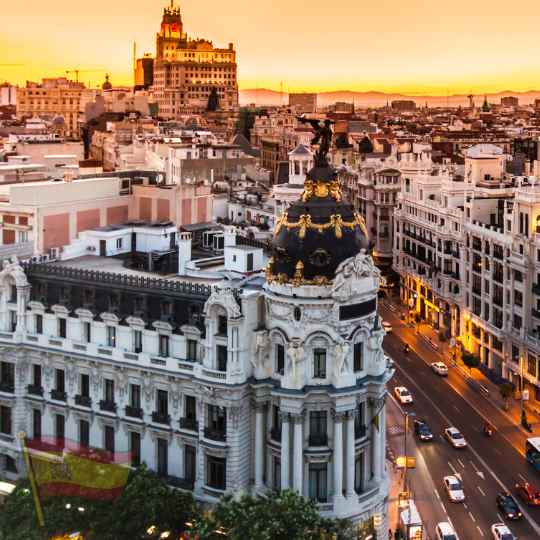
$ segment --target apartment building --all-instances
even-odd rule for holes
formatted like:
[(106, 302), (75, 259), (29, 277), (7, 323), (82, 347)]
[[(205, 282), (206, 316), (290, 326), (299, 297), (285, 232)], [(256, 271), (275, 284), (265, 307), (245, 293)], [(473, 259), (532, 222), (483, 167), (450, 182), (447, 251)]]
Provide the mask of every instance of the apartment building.
[(404, 177), (395, 216), (394, 268), (401, 276), (401, 298), (407, 306), (447, 336), (456, 338), (465, 349), (478, 356), (484, 368), (517, 384), (522, 376), (534, 400), (540, 400), (540, 387), (538, 361), (540, 350), (540, 291), (540, 187), (534, 177), (516, 177), (505, 172), (507, 157), (499, 146), (488, 144), (472, 146), (466, 153), (463, 174), (441, 169), (437, 175), (420, 175), (412, 183)]

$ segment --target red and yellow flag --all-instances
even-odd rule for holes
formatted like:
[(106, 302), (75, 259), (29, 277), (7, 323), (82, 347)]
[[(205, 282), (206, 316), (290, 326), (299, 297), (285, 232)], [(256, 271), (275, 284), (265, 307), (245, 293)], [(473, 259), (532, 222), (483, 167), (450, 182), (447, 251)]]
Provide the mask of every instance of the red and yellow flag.
[(101, 449), (87, 448), (66, 440), (42, 439), (27, 440), (27, 444), (32, 468), (40, 496), (71, 496), (102, 500), (112, 500), (121, 494), (127, 482), (129, 473), (129, 453), (112, 453)]

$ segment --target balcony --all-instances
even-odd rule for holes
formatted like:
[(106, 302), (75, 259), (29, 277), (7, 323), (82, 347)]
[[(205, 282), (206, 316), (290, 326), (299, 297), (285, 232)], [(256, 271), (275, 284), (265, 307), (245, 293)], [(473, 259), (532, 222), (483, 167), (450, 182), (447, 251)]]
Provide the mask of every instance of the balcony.
[(129, 417), (142, 419), (143, 417), (143, 412), (142, 408), (130, 406), (129, 405), (125, 407), (125, 415)]
[(42, 386), (31, 384), (27, 386), (27, 393), (31, 395), (42, 396), (43, 396), (44, 391)]
[(207, 427), (206, 427), (204, 429), (204, 434), (205, 438), (212, 440), (221, 442), (225, 442), (226, 440), (226, 431)]
[(50, 393), (52, 399), (58, 401), (67, 401), (67, 393), (64, 391), (53, 389)]
[(152, 414), (152, 422), (166, 425), (170, 425), (171, 418), (169, 414), (166, 413), (154, 412)]
[(309, 439), (309, 446), (315, 447), (320, 446), (327, 446), (328, 444), (328, 438), (327, 434), (310, 434)]
[(534, 294), (540, 295), (540, 284), (533, 284), (532, 290)]
[(116, 403), (112, 401), (102, 400), (101, 400), (99, 406), (100, 404), (100, 410), (112, 413), (116, 413), (117, 409), (117, 407)]
[(79, 406), (86, 407), (90, 408), (92, 404), (92, 399), (88, 396), (79, 394), (75, 396), (75, 404)]
[(181, 489), (192, 491), (194, 488), (194, 480), (167, 475), (166, 479), (167, 485)]
[(195, 418), (187, 417), (183, 417), (185, 418), (181, 418), (179, 424), (181, 429), (183, 429), (191, 431), (198, 432), (199, 426), (198, 422)]
[(275, 427), (271, 429), (270, 434), (272, 440), (279, 442), (281, 442), (282, 430), (280, 425), (279, 427)]
[(540, 310), (532, 309), (532, 316), (535, 318), (540, 319)]
[(14, 393), (14, 383), (10, 381), (3, 381), (1, 382), (0, 383), (0, 391), (6, 393)]

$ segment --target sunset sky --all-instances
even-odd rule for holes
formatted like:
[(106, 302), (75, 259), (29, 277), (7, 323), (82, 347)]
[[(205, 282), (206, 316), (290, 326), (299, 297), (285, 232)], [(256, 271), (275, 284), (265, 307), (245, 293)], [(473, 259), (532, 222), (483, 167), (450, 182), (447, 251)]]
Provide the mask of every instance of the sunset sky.
[[(319, 0), (186, 0), (180, 2), (185, 30), (193, 37), (206, 37), (221, 47), (234, 42), (238, 52), (240, 88), (279, 88), (282, 80), (284, 91), (373, 90), (422, 94), (479, 93), (506, 90), (522, 91), (540, 88), (540, 42), (538, 31), (540, 0), (454, 0), (447, 2), (440, 0), (341, 0), (332, 2)], [(63, 76), (67, 69), (103, 69), (110, 73), (113, 84), (132, 84), (132, 42), (137, 41), (138, 53), (155, 52), (155, 34), (158, 29), (165, 0), (27, 0), (13, 3), (3, 0), (0, 12), (0, 63), (24, 63), (23, 67), (0, 67), (0, 79), (18, 83), (47, 76)], [(94, 86), (103, 81), (104, 72), (81, 74), (81, 80)]]

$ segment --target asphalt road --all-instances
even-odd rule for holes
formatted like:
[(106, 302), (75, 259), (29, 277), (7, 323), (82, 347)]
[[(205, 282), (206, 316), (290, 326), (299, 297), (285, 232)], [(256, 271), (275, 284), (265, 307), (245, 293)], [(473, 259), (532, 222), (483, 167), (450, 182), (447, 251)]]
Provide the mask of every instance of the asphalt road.
[[(497, 493), (507, 488), (512, 490), (516, 480), (525, 478), (535, 485), (540, 485), (540, 475), (524, 461), (522, 444), (523, 436), (518, 427), (511, 425), (507, 416), (477, 394), (467, 385), (461, 372), (452, 367), (449, 378), (438, 377), (429, 367), (429, 363), (440, 359), (439, 355), (425, 345), (397, 320), (387, 313), (383, 316), (394, 324), (394, 331), (385, 338), (384, 347), (387, 353), (396, 363), (396, 373), (389, 385), (390, 392), (398, 385), (406, 386), (413, 395), (414, 403), (404, 408), (427, 421), (435, 435), (435, 441), (418, 445), (437, 490), (433, 496), (439, 500), (444, 512), (453, 524), (461, 540), (491, 538), (491, 524), (504, 520), (498, 514), (495, 500)], [(526, 517), (520, 521), (508, 523), (511, 530), (520, 540), (540, 539), (540, 508), (522, 508)], [(458, 473), (463, 482), (466, 499), (465, 503), (450, 503), (441, 481), (445, 475)], [(456, 450), (442, 437), (443, 429), (449, 426), (455, 426), (462, 432), (469, 444), (468, 449)], [(499, 429), (493, 438), (486, 438), (481, 428), (487, 417)], [(409, 354), (405, 355), (400, 335), (404, 336), (413, 348)], [(413, 483), (416, 471), (409, 471)], [(433, 531), (429, 530), (430, 537), (434, 538)]]

